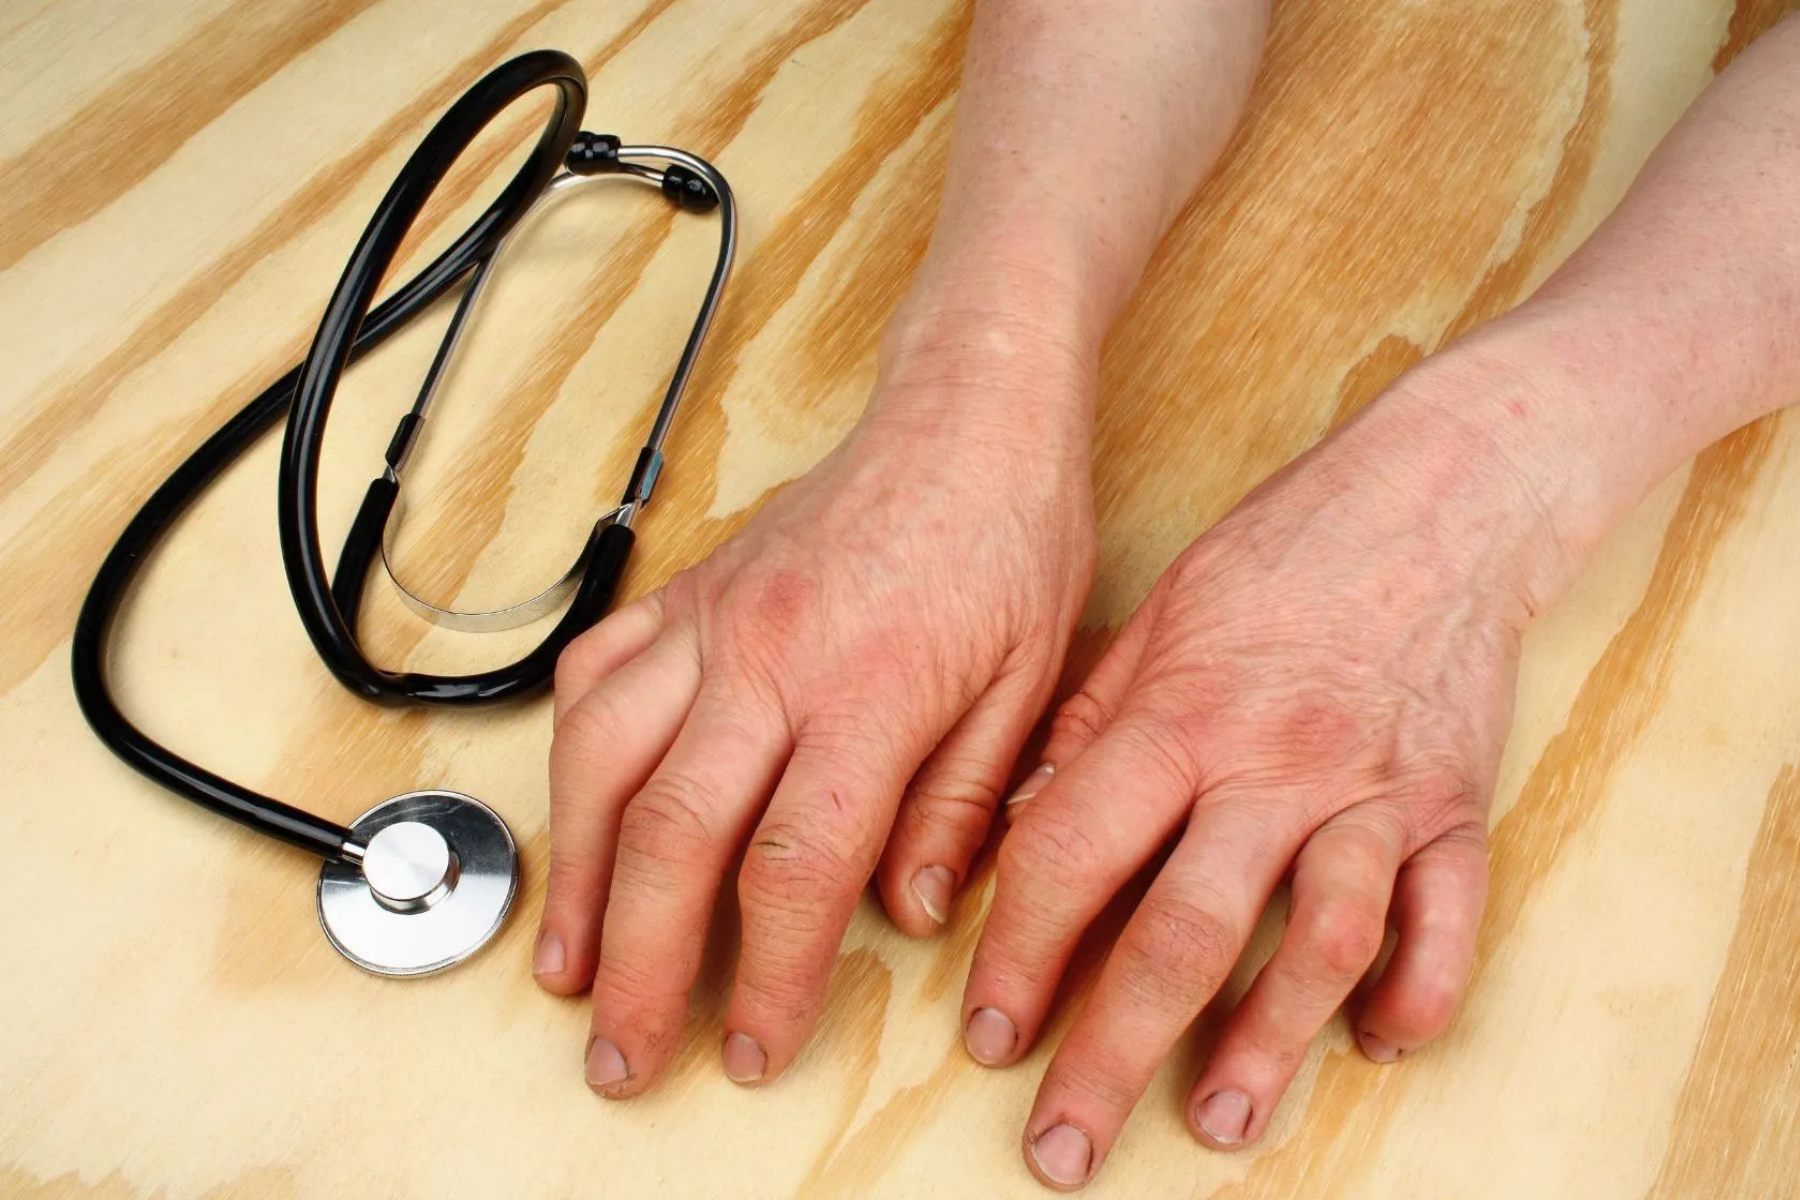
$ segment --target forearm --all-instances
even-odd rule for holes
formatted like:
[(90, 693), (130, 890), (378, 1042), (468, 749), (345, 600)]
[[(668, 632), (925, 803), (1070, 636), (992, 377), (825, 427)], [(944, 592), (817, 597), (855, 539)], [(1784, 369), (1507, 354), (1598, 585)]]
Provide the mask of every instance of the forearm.
[(1800, 20), (1790, 19), (1744, 53), (1697, 102), (1654, 155), (1617, 210), (1529, 301), (1425, 363), (1399, 387), (1393, 413), (1369, 415), (1376, 424), (1413, 420), (1408, 408), (1430, 407), (1524, 477), (1532, 506), (1549, 515), (1558, 561), (1542, 564), (1532, 585), (1534, 606), (1558, 595), (1598, 540), (1658, 482), (1698, 450), (1750, 420), (1800, 398)]
[(981, 0), (971, 29), (943, 195), (931, 245), (887, 340), (890, 359), (927, 348), (927, 358), (952, 371), (968, 358), (1020, 352), (1065, 354), (1075, 361), (1095, 360), (1106, 330), (1128, 297), (1154, 247), (1229, 140), (1255, 73), (1266, 23), (1268, 0)]

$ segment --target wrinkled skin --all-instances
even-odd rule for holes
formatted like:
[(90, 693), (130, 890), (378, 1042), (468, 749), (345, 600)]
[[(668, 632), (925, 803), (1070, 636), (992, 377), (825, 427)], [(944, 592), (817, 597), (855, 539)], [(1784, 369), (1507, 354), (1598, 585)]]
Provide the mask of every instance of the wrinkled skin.
[(1045, 762), (1007, 806), (1013, 823), (1000, 849), (996, 890), (963, 1007), (971, 1053), (993, 1066), (1015, 1061), (1036, 1039), (1078, 939), (1111, 897), (1173, 840), (1175, 845), (1111, 953), (1089, 999), (1046, 1074), (1025, 1133), (1029, 1160), (1045, 1183), (1070, 1188), (1089, 1179), (1162, 1060), (1230, 973), (1275, 887), (1291, 871), (1292, 901), (1281, 946), (1232, 1015), (1187, 1104), (1194, 1133), (1221, 1149), (1257, 1139), (1316, 1036), (1376, 960), (1389, 922), (1399, 930), (1395, 954), (1355, 1019), (1365, 1053), (1382, 1062), (1423, 1044), (1447, 1024), (1468, 972), (1485, 891), (1486, 810), (1510, 718), (1520, 635), (1530, 610), (1524, 562), (1535, 506), (1516, 488), (1513, 520), (1480, 515), (1506, 493), (1460, 487), (1446, 442), (1365, 437), (1355, 429), (1281, 472), (1175, 560), (1077, 692), (1056, 714)]
[[(638, 1093), (666, 1067), (679, 1041), (717, 892), (741, 850), (742, 945), (726, 1021), (725, 1069), (742, 1083), (775, 1077), (810, 1034), (847, 923), (872, 873), (896, 923), (919, 935), (939, 928), (979, 846), (1021, 746), (1046, 706), (1093, 571), (1095, 553), (1085, 413), (1093, 385), (1090, 363), (1055, 374), (1055, 354), (1029, 354), (1030, 374), (1000, 342), (981, 356), (994, 375), (946, 371), (947, 353), (888, 362), (866, 418), (834, 453), (767, 503), (738, 535), (656, 593), (614, 614), (570, 647), (559, 666), (552, 764), (553, 865), (536, 970), (544, 985), (563, 994), (594, 986), (588, 1082), (613, 1098)], [(1016, 390), (1022, 420), (994, 422), (995, 400)]]
[[(1228, 1021), (1186, 1107), (1196, 1137), (1223, 1150), (1256, 1142), (1315, 1036), (1370, 969), (1391, 926), (1395, 951), (1350, 1018), (1365, 1055), (1389, 1063), (1443, 1029), (1467, 979), (1484, 892), (1487, 808), (1510, 711), (1521, 628), (1565, 589), (1600, 538), (1685, 457), (1796, 395), (1794, 209), (1800, 21), (1789, 20), (1738, 59), (1666, 140), (1615, 212), (1525, 304), (1426, 359), (1352, 422), (1257, 491), (1177, 559), (1054, 722), (1045, 761), (1010, 803), (993, 902), (964, 998), (965, 1043), (979, 1062), (1013, 1064), (1037, 1039), (1075, 940), (1126, 880), (1171, 847), (1047, 1072), (1024, 1131), (1027, 1162), (1046, 1184), (1075, 1189), (1094, 1176), (1159, 1062), (1224, 980), (1279, 880), (1293, 880), (1284, 938)], [(717, 886), (743, 845), (744, 941), (723, 1050), (726, 1072), (746, 1083), (779, 1075), (804, 1039), (857, 893), (872, 871), (899, 927), (921, 935), (940, 925), (1028, 728), (1045, 702), (1093, 568), (1088, 430), (1098, 346), (1155, 241), (1199, 177), (1161, 179), (1145, 164), (1207, 165), (1225, 140), (1261, 42), (1261, 4), (1168, 5), (1149, 23), (1084, 6), (978, 5), (941, 220), (907, 304), (954, 335), (933, 351), (893, 354), (865, 419), (844, 447), (776, 499), (710, 559), (576, 642), (561, 665), (552, 769), (554, 860), (536, 973), (552, 991), (596, 990), (588, 1081), (606, 1096), (635, 1095), (664, 1068), (677, 1043)], [(1209, 98), (1190, 82), (1237, 80)]]

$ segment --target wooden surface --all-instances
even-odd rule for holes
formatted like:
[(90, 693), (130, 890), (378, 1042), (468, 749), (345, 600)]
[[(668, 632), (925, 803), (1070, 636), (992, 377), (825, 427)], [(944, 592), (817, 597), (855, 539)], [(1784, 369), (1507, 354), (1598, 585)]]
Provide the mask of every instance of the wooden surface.
[[(906, 942), (868, 905), (848, 937), (818, 1038), (778, 1087), (746, 1093), (719, 1074), (716, 1015), (730, 938), (721, 937), (686, 1054), (659, 1092), (624, 1106), (596, 1100), (580, 1081), (586, 1005), (542, 995), (527, 972), (546, 859), (546, 702), (465, 714), (376, 711), (332, 684), (305, 641), (282, 582), (273, 524), (274, 444), (266, 440), (207, 497), (149, 569), (116, 639), (120, 696), (151, 731), (221, 771), (342, 819), (412, 786), (453, 785), (494, 802), (521, 838), (527, 881), (505, 934), (472, 965), (425, 983), (376, 980), (347, 967), (320, 938), (313, 912), (314, 864), (162, 794), (108, 756), (79, 721), (68, 686), (67, 639), (82, 589), (131, 510), (190, 447), (301, 351), (357, 230), (426, 124), (483, 69), (524, 47), (558, 45), (583, 59), (595, 81), (588, 125), (713, 156), (742, 196), (746, 239), (629, 583), (640, 594), (735, 530), (768, 490), (804, 470), (853, 420), (872, 377), (873, 339), (923, 248), (954, 98), (965, 6), (945, 0), (6, 0), (0, 18), (0, 886), (0, 1195), (72, 1197), (1035, 1196), (1017, 1141), (1045, 1054), (1002, 1074), (976, 1069), (957, 1047), (956, 1008), (988, 875), (937, 944)], [(1262, 1147), (1233, 1157), (1203, 1151), (1183, 1132), (1178, 1107), (1217, 1009), (1158, 1078), (1092, 1192), (1098, 1196), (1800, 1196), (1800, 425), (1776, 418), (1738, 434), (1666, 484), (1605, 548), (1576, 593), (1532, 630), (1494, 821), (1494, 887), (1471, 998), (1442, 1042), (1399, 1068), (1368, 1065), (1339, 1023), (1320, 1041)], [(1708, 0), (1291, 0), (1281, 6), (1251, 118), (1232, 156), (1166, 245), (1106, 361), (1097, 472), (1104, 550), (1085, 648), (1122, 619), (1178, 547), (1422, 352), (1520, 299), (1613, 204), (1648, 151), (1715, 70), (1789, 4)], [(523, 244), (423, 447), (403, 560), (431, 594), (473, 605), (524, 595), (553, 575), (620, 483), (711, 259), (713, 231), (625, 188), (565, 204)], [(326, 451), (326, 537), (338, 537), (436, 338), (423, 322), (346, 385)], [(380, 592), (366, 625), (382, 660), (444, 667), (498, 660), (504, 640), (431, 633)], [(488, 194), (517, 140), (486, 140), (427, 216), (431, 250)]]

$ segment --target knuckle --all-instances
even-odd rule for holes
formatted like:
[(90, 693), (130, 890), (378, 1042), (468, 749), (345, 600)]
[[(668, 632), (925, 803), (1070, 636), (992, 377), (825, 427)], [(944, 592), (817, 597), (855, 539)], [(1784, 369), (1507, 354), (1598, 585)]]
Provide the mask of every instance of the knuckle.
[(724, 623), (736, 641), (746, 646), (788, 644), (805, 633), (814, 623), (820, 601), (820, 582), (810, 571), (790, 566), (749, 567), (731, 581), (720, 597), (717, 607)]
[(1337, 896), (1325, 899), (1306, 919), (1302, 932), (1303, 944), (1323, 981), (1337, 983), (1357, 978), (1373, 963), (1380, 950), (1384, 934), (1385, 912), (1366, 899)]
[(1218, 569), (1212, 539), (1208, 538), (1194, 543), (1170, 563), (1158, 581), (1157, 588), (1167, 600), (1203, 597), (1217, 592), (1215, 585)]
[(574, 698), (573, 694), (576, 689), (584, 685), (592, 673), (591, 666), (598, 655), (598, 643), (591, 631), (569, 642), (558, 655), (553, 676), (553, 687), (556, 693)]
[(1457, 981), (1449, 978), (1439, 977), (1421, 981), (1407, 990), (1399, 1005), (1409, 1036), (1405, 1040), (1410, 1043), (1418, 1043), (1434, 1037), (1450, 1023), (1460, 1002), (1461, 987)]
[(1111, 713), (1084, 687), (1059, 706), (1051, 721), (1050, 740), (1054, 743), (1069, 742), (1078, 746), (1092, 742), (1102, 734), (1110, 721)]
[(603, 941), (595, 979), (596, 996), (625, 1011), (619, 1014), (625, 1017), (642, 1032), (660, 1023), (654, 1010), (677, 1005), (685, 1001), (687, 971), (691, 964), (689, 956), (680, 953), (649, 961), (609, 954)]
[(929, 778), (918, 780), (908, 792), (901, 819), (904, 830), (910, 834), (938, 830), (957, 835), (980, 836), (986, 833), (999, 802), (999, 789), (987, 782), (962, 775), (933, 775)]
[(785, 1025), (806, 1025), (818, 1009), (830, 964), (816, 964), (790, 946), (765, 943), (758, 947), (746, 946), (739, 976), (742, 998), (754, 1006), (760, 1016)]
[(551, 738), (562, 743), (563, 750), (584, 750), (591, 747), (605, 747), (618, 744), (630, 731), (621, 713), (611, 703), (598, 703), (599, 695), (588, 702), (573, 703), (562, 713), (562, 720), (556, 722), (556, 729), (551, 730)]
[(1192, 735), (1181, 717), (1156, 715), (1146, 710), (1114, 726), (1109, 735), (1123, 742), (1134, 763), (1134, 769), (1142, 775), (1161, 784), (1165, 789), (1191, 799), (1200, 789), (1200, 769), (1191, 745)]
[(709, 559), (700, 564), (683, 568), (669, 577), (658, 591), (651, 594), (665, 619), (679, 618), (684, 614), (691, 615), (706, 611), (709, 590), (702, 576), (702, 568), (712, 563)]
[(810, 928), (823, 924), (828, 902), (859, 889), (864, 881), (852, 854), (818, 823), (791, 821), (767, 822), (757, 833), (748, 850), (740, 879), (740, 897), (745, 907), (774, 910), (799, 927)]
[(1228, 1036), (1230, 1040), (1229, 1053), (1240, 1062), (1248, 1060), (1254, 1063), (1254, 1070), (1263, 1075), (1292, 1079), (1310, 1052), (1317, 1031), (1288, 1027), (1279, 1018), (1287, 1014), (1265, 1008), (1259, 1020), (1246, 1020), (1235, 1024)]
[(1047, 808), (1030, 804), (1001, 844), (997, 860), (999, 878), (1003, 881), (1014, 878), (1061, 878), (1084, 875), (1103, 859), (1102, 847), (1083, 813), (1065, 808)]
[(1373, 744), (1368, 718), (1356, 707), (1351, 688), (1321, 688), (1296, 695), (1271, 723), (1270, 742), (1299, 760), (1335, 764), (1350, 761), (1358, 750)]
[(1237, 939), (1229, 923), (1206, 905), (1181, 895), (1155, 894), (1146, 897), (1133, 921), (1137, 932), (1120, 943), (1122, 979), (1139, 999), (1159, 1010), (1199, 1009), (1218, 980), (1224, 979), (1236, 957)]
[(838, 785), (824, 797), (836, 809), (846, 797), (874, 793), (893, 784), (886, 782), (899, 771), (901, 757), (923, 756), (931, 748), (926, 715), (918, 706), (896, 706), (889, 695), (860, 687), (849, 688), (827, 687), (811, 697), (794, 739), (794, 756), (831, 762), (831, 775)]
[(1404, 785), (1411, 815), (1409, 832), (1415, 844), (1427, 844), (1455, 831), (1472, 832), (1471, 827), (1478, 827), (1481, 838), (1485, 841), (1485, 822), (1475, 815), (1485, 810), (1485, 792), (1469, 771), (1459, 765), (1424, 766), (1411, 772)]
[(565, 843), (559, 848), (558, 842), (553, 838), (546, 884), (547, 897), (553, 901), (575, 896), (586, 896), (597, 891), (604, 870), (592, 855), (579, 853)]
[(1485, 876), (1487, 857), (1488, 829), (1485, 819), (1475, 818), (1454, 823), (1434, 837), (1431, 844), (1440, 848), (1441, 852), (1454, 854), (1467, 860), (1470, 866)]
[(1108, 1110), (1128, 1111), (1137, 1103), (1143, 1088), (1135, 1081), (1122, 1075), (1105, 1060), (1091, 1054), (1081, 1054), (1058, 1062), (1055, 1071), (1061, 1086), (1075, 1093), (1092, 1099)]
[(659, 863), (680, 864), (691, 860), (699, 850), (716, 840), (715, 819), (711, 798), (696, 783), (681, 775), (658, 773), (626, 807), (620, 823), (620, 858), (633, 855)]
[(563, 935), (566, 947), (572, 939), (577, 943), (591, 931), (597, 931), (601, 922), (606, 898), (602, 890), (602, 880), (590, 874), (567, 868), (560, 868), (553, 862), (547, 879), (542, 923), (556, 926)]

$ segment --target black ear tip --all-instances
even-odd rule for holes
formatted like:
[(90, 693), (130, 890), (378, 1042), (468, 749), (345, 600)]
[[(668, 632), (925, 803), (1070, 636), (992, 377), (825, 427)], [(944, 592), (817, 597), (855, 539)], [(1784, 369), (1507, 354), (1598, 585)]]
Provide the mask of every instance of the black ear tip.
[(593, 133), (582, 130), (576, 137), (565, 157), (565, 165), (572, 174), (589, 175), (613, 172), (619, 170), (619, 152), (622, 140), (615, 135)]
[(718, 207), (719, 198), (707, 181), (697, 173), (679, 164), (671, 164), (664, 171), (661, 187), (664, 195), (684, 209), (693, 212), (706, 212)]

